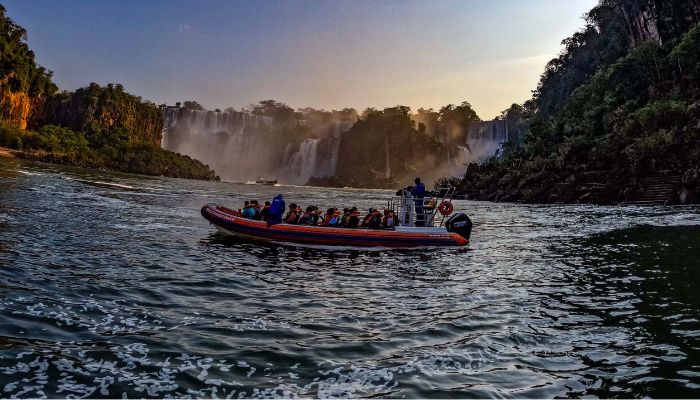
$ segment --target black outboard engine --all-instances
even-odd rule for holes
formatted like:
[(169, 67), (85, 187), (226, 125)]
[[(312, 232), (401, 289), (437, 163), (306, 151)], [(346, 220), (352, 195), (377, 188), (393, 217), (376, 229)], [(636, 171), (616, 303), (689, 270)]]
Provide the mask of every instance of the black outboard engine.
[(473, 225), (471, 220), (466, 214), (462, 213), (455, 213), (448, 218), (445, 225), (448, 231), (449, 232), (453, 232), (458, 234), (464, 238), (469, 240)]

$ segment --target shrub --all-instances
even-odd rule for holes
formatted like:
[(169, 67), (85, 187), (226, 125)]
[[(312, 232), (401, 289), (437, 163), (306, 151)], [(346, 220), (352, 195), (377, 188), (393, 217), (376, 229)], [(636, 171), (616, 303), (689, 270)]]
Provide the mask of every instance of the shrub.
[(0, 146), (7, 147), (15, 149), (22, 149), (22, 131), (17, 128), (12, 127), (3, 125), (0, 125)]

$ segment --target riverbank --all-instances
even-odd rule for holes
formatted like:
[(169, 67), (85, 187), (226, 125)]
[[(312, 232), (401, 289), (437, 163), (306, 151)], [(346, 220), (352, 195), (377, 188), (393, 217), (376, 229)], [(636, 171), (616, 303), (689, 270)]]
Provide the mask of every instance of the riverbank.
[(652, 172), (636, 173), (620, 168), (594, 170), (586, 165), (575, 165), (560, 167), (548, 165), (547, 160), (540, 160), (536, 163), (523, 163), (519, 165), (509, 165), (502, 163), (493, 163), (485, 165), (471, 164), (458, 187), (457, 196), (464, 199), (503, 202), (581, 204), (604, 204), (655, 205), (700, 204), (700, 167), (677, 170), (660, 170)]
[(14, 150), (7, 148), (3, 147), (0, 147), (0, 157), (9, 158), (15, 158)]
[(214, 181), (220, 180), (213, 170), (204, 164), (187, 156), (170, 152), (151, 146), (136, 146), (127, 150), (107, 152), (90, 149), (85, 152), (71, 152), (67, 153), (46, 151), (41, 149), (31, 150), (19, 150), (0, 146), (0, 157), (7, 158), (17, 158), (47, 163), (70, 166), (101, 171), (133, 173), (143, 175)]

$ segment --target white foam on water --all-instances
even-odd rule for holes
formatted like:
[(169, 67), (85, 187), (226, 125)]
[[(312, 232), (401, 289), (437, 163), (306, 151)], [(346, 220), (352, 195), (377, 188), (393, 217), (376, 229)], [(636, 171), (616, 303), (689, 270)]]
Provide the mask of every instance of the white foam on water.
[(18, 170), (16, 171), (20, 173), (29, 176), (42, 176), (46, 175), (44, 173), (34, 172), (23, 170)]
[(91, 333), (100, 334), (136, 333), (146, 331), (150, 332), (165, 329), (160, 316), (150, 313), (146, 310), (136, 310), (114, 301), (106, 302), (99, 302), (91, 297), (82, 303), (74, 303), (62, 298), (62, 303), (47, 305), (42, 302), (30, 304), (25, 304), (27, 300), (23, 298), (0, 300), (0, 308), (14, 309), (11, 313), (17, 315), (27, 315), (35, 317), (43, 317), (52, 321), (59, 326), (74, 326), (84, 328)]
[[(238, 397), (266, 398), (275, 397), (293, 398), (309, 396), (323, 398), (376, 396), (388, 393), (397, 387), (400, 379), (406, 379), (406, 375), (421, 375), (426, 376), (481, 373), (489, 368), (494, 356), (477, 349), (468, 354), (446, 351), (440, 354), (430, 354), (406, 360), (403, 364), (384, 367), (348, 364), (330, 360), (320, 363), (317, 377), (305, 384), (300, 383), (300, 373), (282, 370), (268, 383), (276, 383), (271, 387), (242, 390), (246, 383), (224, 377), (209, 377), (209, 370), (227, 372), (231, 365), (226, 361), (182, 353), (176, 357), (169, 357), (161, 361), (155, 361), (150, 358), (148, 346), (142, 342), (108, 347), (115, 360), (94, 359), (89, 356), (96, 350), (102, 357), (105, 350), (93, 349), (87, 350), (78, 343), (64, 343), (59, 356), (53, 351), (44, 356), (36, 357), (30, 362), (19, 361), (12, 367), (0, 368), (3, 374), (25, 376), (34, 372), (34, 377), (29, 380), (12, 381), (3, 388), (2, 396), (11, 397), (45, 397), (44, 388), (48, 381), (47, 370), (52, 367), (58, 371), (60, 376), (56, 393), (66, 397), (107, 396), (114, 397), (113, 385), (117, 383), (121, 386), (127, 385), (134, 392), (153, 397), (185, 397), (189, 395), (200, 397), (212, 396), (231, 397), (235, 392)], [(206, 387), (181, 391), (177, 381), (184, 378), (183, 374), (195, 378)], [(238, 368), (247, 369), (246, 378), (251, 378), (256, 371), (256, 367), (240, 359), (234, 363)], [(80, 352), (88, 360), (76, 361), (73, 355)], [(33, 353), (23, 352), (21, 358), (31, 357)], [(289, 368), (295, 370), (299, 367), (298, 363)]]
[(94, 181), (95, 184), (103, 185), (108, 186), (127, 189), (136, 189), (138, 188), (129, 185), (116, 183), (110, 182), (98, 181)]

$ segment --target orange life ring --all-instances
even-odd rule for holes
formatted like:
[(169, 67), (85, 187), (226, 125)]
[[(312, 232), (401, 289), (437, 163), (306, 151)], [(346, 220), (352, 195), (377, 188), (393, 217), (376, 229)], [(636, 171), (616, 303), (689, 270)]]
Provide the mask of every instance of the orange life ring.
[(442, 201), (438, 208), (438, 211), (444, 216), (450, 215), (453, 211), (453, 206), (451, 202), (446, 200)]

